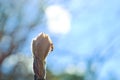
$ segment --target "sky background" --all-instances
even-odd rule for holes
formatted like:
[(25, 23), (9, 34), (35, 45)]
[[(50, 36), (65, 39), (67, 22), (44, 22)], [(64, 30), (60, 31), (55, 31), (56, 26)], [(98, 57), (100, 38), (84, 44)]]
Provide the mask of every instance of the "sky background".
[[(111, 75), (115, 76), (117, 80), (120, 80), (120, 76), (119, 78), (120, 72), (120, 63), (119, 65), (120, 57), (120, 6), (120, 1), (118, 0), (59, 0), (53, 1), (55, 0), (49, 0), (48, 5), (45, 9), (45, 15), (44, 22), (41, 24), (36, 25), (36, 27), (31, 30), (26, 42), (20, 51), (20, 55), (21, 54), (27, 53), (24, 55), (28, 56), (32, 56), (31, 49), (31, 47), (30, 49), (32, 39), (41, 32), (46, 32), (44, 33), (50, 34), (49, 35), (53, 41), (54, 47), (54, 51), (50, 53), (46, 60), (47, 62), (47, 67), (57, 74), (61, 73), (62, 72), (66, 72), (70, 74), (76, 73), (80, 74), (84, 74), (87, 70), (88, 63), (87, 62), (92, 60), (91, 70), (96, 70), (98, 76), (98, 80), (108, 80)], [(27, 26), (37, 18), (39, 14), (39, 10), (38, 6), (39, 6), (38, 0), (28, 0), (28, 4), (27, 2), (23, 7), (23, 12), (24, 18), (22, 22), (21, 21), (21, 25), (26, 26), (22, 31), (24, 31), (17, 34), (19, 36), (16, 40), (23, 36), (23, 35), (27, 33), (28, 29)], [(16, 15), (15, 14), (13, 18), (12, 16), (6, 25), (10, 25), (5, 29), (8, 33), (12, 30), (17, 23), (15, 16), (18, 16)], [(43, 18), (42, 14), (39, 17)]]
[[(103, 78), (107, 77), (110, 73), (110, 72), (114, 72), (116, 75), (120, 75), (119, 67), (120, 69), (120, 64), (118, 63), (120, 56), (120, 5), (120, 1), (118, 0), (90, 0), (92, 1), (86, 0), (73, 0), (67, 1), (61, 0), (63, 1), (51, 1), (50, 6), (47, 7), (45, 13), (46, 11), (46, 17), (47, 21), (46, 24), (41, 25), (38, 25), (38, 28), (32, 31), (29, 37), (27, 43), (29, 47), (30, 43), (31, 39), (39, 33), (41, 32), (45, 32), (49, 34), (53, 41), (55, 48), (53, 52), (48, 56), (47, 62), (47, 66), (51, 69), (56, 72), (66, 71), (69, 73), (68, 69), (69, 67), (72, 72), (74, 72), (78, 71), (79, 74), (82, 71), (78, 69), (82, 68), (84, 71), (86, 67), (87, 66), (85, 62), (90, 58), (95, 58), (95, 61), (94, 60), (95, 66), (96, 66), (102, 68), (99, 74), (99, 76)], [(37, 9), (35, 9), (37, 0), (33, 0), (33, 3), (31, 0), (31, 4), (29, 3), (28, 2), (30, 9), (25, 8), (25, 12), (30, 12), (28, 21), (33, 20), (35, 16), (37, 13)], [(106, 58), (107, 54), (111, 57), (107, 59), (109, 60), (105, 60), (103, 64), (102, 61), (101, 59), (96, 59), (97, 58), (101, 57)], [(31, 55), (31, 54), (28, 46), (26, 50), (24, 51), (26, 51), (30, 53), (30, 54), (27, 55)], [(39, 29), (39, 26), (47, 27), (43, 29)], [(74, 68), (79, 68), (75, 71)], [(101, 65), (102, 64), (102, 67), (100, 67)], [(98, 69), (99, 72), (99, 68)]]

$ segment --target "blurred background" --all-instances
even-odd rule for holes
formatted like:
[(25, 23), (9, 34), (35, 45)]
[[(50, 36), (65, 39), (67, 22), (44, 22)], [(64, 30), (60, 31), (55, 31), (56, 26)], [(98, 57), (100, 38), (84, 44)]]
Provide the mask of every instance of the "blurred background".
[(32, 67), (33, 59), (31, 49), (31, 42), (33, 38), (41, 32), (45, 32), (50, 36), (53, 41), (54, 45), (54, 51), (49, 54), (46, 60), (47, 62), (47, 80), (120, 80), (120, 63), (119, 65), (120, 57), (120, 0), (48, 0), (0, 0), (0, 80), (33, 80), (33, 72)]

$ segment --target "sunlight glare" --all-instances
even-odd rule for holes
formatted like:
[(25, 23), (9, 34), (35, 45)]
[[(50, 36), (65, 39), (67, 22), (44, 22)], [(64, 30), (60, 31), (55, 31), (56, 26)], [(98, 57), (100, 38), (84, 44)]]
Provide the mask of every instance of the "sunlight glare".
[(45, 10), (46, 15), (48, 22), (47, 20), (48, 29), (50, 32), (58, 34), (65, 34), (69, 32), (70, 30), (70, 15), (68, 11), (61, 7), (56, 5), (52, 5), (54, 6), (49, 6), (46, 10), (46, 12)]

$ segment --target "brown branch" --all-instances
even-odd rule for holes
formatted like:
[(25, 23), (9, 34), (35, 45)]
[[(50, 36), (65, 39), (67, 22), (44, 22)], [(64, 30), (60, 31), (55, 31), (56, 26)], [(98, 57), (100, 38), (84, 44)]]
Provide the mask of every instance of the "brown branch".
[(34, 80), (46, 80), (46, 74), (45, 63), (45, 59), (49, 52), (53, 50), (53, 44), (50, 38), (47, 34), (43, 33), (40, 33), (34, 40), (33, 38), (32, 47), (33, 56), (34, 60), (33, 65), (33, 70), (35, 75), (34, 76)]
[(11, 44), (11, 45), (10, 49), (6, 52), (4, 53), (3, 51), (0, 55), (0, 65), (1, 65), (5, 58), (12, 54), (12, 52), (15, 47), (15, 45)]

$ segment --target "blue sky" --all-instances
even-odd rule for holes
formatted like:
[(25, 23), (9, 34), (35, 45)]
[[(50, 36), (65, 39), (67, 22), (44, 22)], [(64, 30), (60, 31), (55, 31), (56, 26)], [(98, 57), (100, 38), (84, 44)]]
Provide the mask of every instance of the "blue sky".
[[(35, 36), (41, 32), (45, 32), (48, 33), (53, 41), (55, 48), (53, 52), (48, 56), (47, 61), (47, 65), (51, 70), (59, 72), (64, 71), (68, 72), (67, 71), (68, 68), (77, 68), (74, 70), (78, 70), (78, 73), (80, 73), (80, 69), (82, 69), (86, 70), (87, 63), (85, 62), (89, 59), (94, 58), (93, 64), (94, 62), (95, 64), (93, 65), (97, 67), (96, 71), (102, 70), (101, 71), (99, 75), (100, 75), (100, 79), (102, 78), (106, 80), (108, 79), (109, 75), (108, 76), (109, 71), (113, 71), (116, 75), (120, 74), (120, 71), (118, 71), (119, 67), (116, 66), (120, 66), (116, 61), (118, 61), (120, 56), (120, 27), (120, 5), (119, 7), (120, 1), (118, 0), (72, 0), (66, 1), (62, 0), (54, 1), (50, 0), (50, 2), (48, 2), (49, 6), (47, 6), (45, 15), (46, 17), (46, 22), (41, 24), (36, 25), (36, 27), (32, 30), (28, 36), (27, 41), (21, 52), (27, 54), (25, 55), (31, 56), (30, 44), (32, 40)], [(31, 0), (23, 6), (23, 13), (24, 18), (21, 24), (24, 27), (29, 25), (38, 16), (39, 12), (38, 10), (39, 10), (38, 6), (39, 6), (38, 0)], [(7, 27), (11, 29), (8, 32), (13, 29), (10, 26), (14, 28), (15, 24), (11, 24), (9, 21), (12, 21), (13, 23), (17, 23), (16, 18), (12, 16), (8, 22), (7, 25), (11, 25)], [(19, 35), (18, 33), (19, 36), (27, 33), (27, 26)], [(105, 62), (102, 64), (102, 60), (100, 59), (105, 59)], [(101, 63), (104, 68), (100, 69), (100, 67)], [(111, 57), (106, 60), (105, 58), (108, 57), (106, 56)], [(50, 9), (51, 5), (54, 8)], [(49, 9), (50, 11), (46, 11)]]

